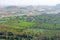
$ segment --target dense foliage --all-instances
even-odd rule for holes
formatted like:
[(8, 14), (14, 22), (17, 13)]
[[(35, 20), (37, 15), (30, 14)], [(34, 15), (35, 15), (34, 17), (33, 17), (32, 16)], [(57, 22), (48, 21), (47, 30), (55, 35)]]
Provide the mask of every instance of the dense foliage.
[[(60, 19), (60, 14), (41, 14), (43, 15), (31, 16), (25, 16), (27, 15), (21, 16), (16, 16), (8, 17), (0, 18), (0, 27), (1, 27), (0, 31), (4, 31), (11, 32), (15, 34), (20, 34), (24, 35), (23, 34), (29, 35), (34, 38), (31, 39), (33, 40), (37, 40), (41, 39), (42, 40), (42, 38), (46, 38), (46, 40), (48, 40), (48, 38), (51, 40), (53, 39), (53, 37), (58, 37), (56, 36), (60, 35), (60, 21), (59, 17)], [(56, 39), (56, 40), (57, 40), (58, 39)], [(54, 39), (54, 40), (55, 40), (55, 39)]]

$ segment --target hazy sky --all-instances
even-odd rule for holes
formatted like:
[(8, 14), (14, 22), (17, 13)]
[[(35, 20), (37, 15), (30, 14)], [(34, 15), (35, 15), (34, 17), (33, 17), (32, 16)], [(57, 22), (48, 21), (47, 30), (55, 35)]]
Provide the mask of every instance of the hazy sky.
[(53, 5), (60, 4), (60, 0), (0, 0), (0, 5)]

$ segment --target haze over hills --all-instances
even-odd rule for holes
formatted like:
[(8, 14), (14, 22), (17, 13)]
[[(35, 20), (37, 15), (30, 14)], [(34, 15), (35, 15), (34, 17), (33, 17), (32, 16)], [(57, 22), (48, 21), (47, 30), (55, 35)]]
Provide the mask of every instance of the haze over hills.
[[(60, 40), (60, 8), (60, 2), (58, 2), (55, 0), (44, 0), (46, 1), (42, 0), (38, 1), (40, 0), (29, 0), (31, 1), (27, 0), (4, 0), (6, 1), (2, 0), (4, 1), (0, 1), (0, 39), (5, 40)], [(59, 3), (59, 4), (55, 5), (52, 4), (57, 4), (55, 3)], [(43, 3), (42, 4), (42, 5), (39, 4)], [(24, 4), (26, 5), (23, 5)], [(31, 4), (33, 5), (30, 5)], [(2, 5), (4, 6), (1, 6)]]
[(27, 16), (40, 15), (45, 13), (50, 14), (56, 14), (60, 13), (60, 4), (55, 5), (57, 6), (43, 6), (39, 5), (35, 6), (29, 5), (31, 6), (8, 6), (1, 8), (0, 9), (0, 17), (1, 17), (14, 16), (27, 15)]

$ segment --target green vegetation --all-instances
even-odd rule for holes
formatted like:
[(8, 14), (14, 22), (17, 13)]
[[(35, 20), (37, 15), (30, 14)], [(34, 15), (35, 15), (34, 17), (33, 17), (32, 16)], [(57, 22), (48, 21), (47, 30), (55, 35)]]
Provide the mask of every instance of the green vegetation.
[[(33, 37), (32, 40), (37, 40), (44, 37), (48, 37), (46, 38), (50, 37), (49, 38), (55, 37), (59, 35), (60, 35), (60, 14), (41, 14), (43, 15), (33, 16), (25, 16), (27, 15), (23, 16), (16, 16), (8, 17), (0, 18), (0, 27), (1, 27), (0, 31), (4, 31), (11, 32), (14, 34), (22, 34), (23, 35), (24, 34), (29, 35)], [(39, 37), (40, 37), (41, 38), (39, 38)], [(51, 40), (52, 39), (50, 39), (50, 40)], [(57, 39), (56, 38), (56, 40), (57, 40)]]

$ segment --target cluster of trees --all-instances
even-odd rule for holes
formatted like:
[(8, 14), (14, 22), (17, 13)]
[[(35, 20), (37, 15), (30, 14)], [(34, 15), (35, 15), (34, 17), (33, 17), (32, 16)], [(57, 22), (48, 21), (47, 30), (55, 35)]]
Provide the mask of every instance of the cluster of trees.
[[(26, 34), (25, 35), (30, 35), (31, 36), (33, 40), (39, 40), (40, 39), (41, 40), (60, 40), (59, 38), (60, 38), (60, 36), (58, 39), (58, 36), (55, 35), (60, 35), (60, 21), (59, 17), (60, 19), (60, 14), (41, 14), (43, 15), (30, 16), (25, 16), (27, 15), (21, 16), (16, 16), (8, 17), (0, 18), (0, 27), (2, 28), (6, 28), (4, 29), (3, 30), (4, 32), (4, 30), (8, 31), (13, 32), (11, 33), (22, 34), (22, 36), (25, 32)], [(2, 30), (2, 29), (0, 29), (1, 32)], [(16, 31), (15, 32), (15, 30), (16, 30)], [(56, 38), (57, 39), (55, 39), (55, 38)]]

